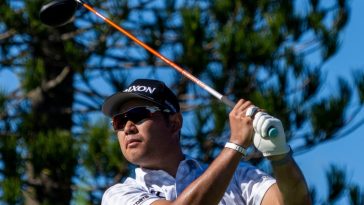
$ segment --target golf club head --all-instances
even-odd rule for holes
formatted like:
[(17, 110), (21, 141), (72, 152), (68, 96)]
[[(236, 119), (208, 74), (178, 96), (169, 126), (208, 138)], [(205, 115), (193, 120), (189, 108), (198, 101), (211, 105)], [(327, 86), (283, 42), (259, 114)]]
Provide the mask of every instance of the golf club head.
[(54, 0), (50, 2), (42, 6), (42, 7), (39, 14), (40, 20), (45, 24), (52, 27), (57, 27), (62, 26), (66, 24), (71, 21), (77, 9), (78, 3), (74, 0)]

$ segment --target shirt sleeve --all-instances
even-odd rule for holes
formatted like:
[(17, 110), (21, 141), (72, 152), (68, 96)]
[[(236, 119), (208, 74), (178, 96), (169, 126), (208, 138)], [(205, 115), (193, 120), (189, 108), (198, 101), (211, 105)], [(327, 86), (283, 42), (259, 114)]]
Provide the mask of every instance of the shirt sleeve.
[(102, 198), (102, 205), (149, 205), (160, 198), (150, 193), (142, 187), (132, 183), (130, 183), (127, 179), (124, 183), (115, 185), (106, 190)]
[(241, 195), (246, 202), (246, 204), (257, 205), (261, 204), (261, 202), (264, 196), (267, 191), (272, 185), (276, 183), (276, 180), (272, 177), (260, 170), (250, 165), (246, 165), (238, 168), (238, 172), (236, 172), (235, 177), (237, 178), (235, 178), (242, 192)]

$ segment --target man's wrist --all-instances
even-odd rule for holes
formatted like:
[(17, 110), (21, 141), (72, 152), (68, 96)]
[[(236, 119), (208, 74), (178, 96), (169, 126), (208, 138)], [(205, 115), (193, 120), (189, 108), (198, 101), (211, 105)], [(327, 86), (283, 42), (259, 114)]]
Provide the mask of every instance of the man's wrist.
[(242, 154), (244, 158), (246, 156), (247, 152), (247, 150), (241, 146), (234, 143), (228, 142), (226, 142), (225, 147), (231, 149), (232, 149)]
[(272, 156), (268, 157), (268, 159), (273, 166), (280, 166), (286, 164), (290, 161), (292, 160), (292, 152), (293, 154), (291, 147), (289, 151), (289, 152), (281, 156)]

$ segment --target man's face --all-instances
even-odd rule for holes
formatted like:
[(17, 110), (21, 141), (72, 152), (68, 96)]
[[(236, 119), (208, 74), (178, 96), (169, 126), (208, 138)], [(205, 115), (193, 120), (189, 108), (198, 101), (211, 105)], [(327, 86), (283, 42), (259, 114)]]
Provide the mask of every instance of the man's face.
[[(157, 111), (149, 117), (137, 122), (127, 121), (124, 129), (117, 132), (119, 143), (123, 154), (128, 161), (139, 166), (152, 169), (157, 168), (162, 163), (164, 163), (163, 159), (167, 155), (177, 146), (179, 146), (179, 140), (178, 133), (173, 129), (168, 120), (161, 111)], [(134, 100), (126, 103), (121, 110), (121, 113), (126, 111), (133, 107), (140, 106), (153, 106), (153, 104), (149, 102), (138, 100), (139, 101)]]

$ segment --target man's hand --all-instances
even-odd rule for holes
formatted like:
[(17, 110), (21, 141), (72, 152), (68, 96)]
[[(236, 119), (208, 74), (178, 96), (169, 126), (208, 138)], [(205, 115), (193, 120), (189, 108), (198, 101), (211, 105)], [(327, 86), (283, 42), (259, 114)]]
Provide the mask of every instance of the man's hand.
[[(265, 157), (270, 156), (278, 155), (288, 153), (290, 150), (290, 148), (286, 142), (286, 138), (282, 124), (280, 120), (271, 116), (264, 112), (258, 112), (253, 118), (253, 125), (255, 132), (254, 139), (253, 141), (255, 146), (258, 150), (262, 152)], [(278, 135), (275, 137), (269, 137), (267, 133), (271, 127), (275, 127), (278, 131)]]
[[(286, 144), (286, 138), (282, 124), (280, 120), (271, 116), (264, 112), (258, 109), (257, 113), (251, 113), (251, 117), (253, 118), (253, 127), (255, 132), (253, 142), (256, 148), (263, 153), (264, 156), (268, 158), (271, 162), (274, 174), (277, 181), (277, 186), (273, 187), (267, 191), (266, 195), (263, 200), (262, 204), (274, 204), (271, 200), (278, 199), (277, 203), (282, 203), (282, 196), (284, 204), (289, 204), (308, 205), (312, 204), (308, 187), (305, 181), (303, 174), (290, 154), (286, 154), (290, 151), (290, 147)], [(278, 134), (276, 137), (268, 137), (268, 130), (272, 127), (277, 128)]]
[(229, 115), (231, 134), (230, 139), (229, 141), (241, 146), (245, 148), (249, 147), (252, 143), (252, 139), (254, 134), (251, 117), (247, 116), (246, 113), (249, 107), (253, 107), (254, 105), (249, 101), (242, 99), (237, 102), (237, 103)]

